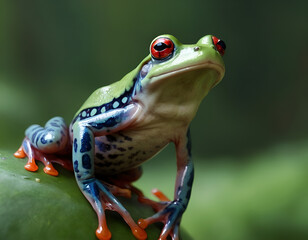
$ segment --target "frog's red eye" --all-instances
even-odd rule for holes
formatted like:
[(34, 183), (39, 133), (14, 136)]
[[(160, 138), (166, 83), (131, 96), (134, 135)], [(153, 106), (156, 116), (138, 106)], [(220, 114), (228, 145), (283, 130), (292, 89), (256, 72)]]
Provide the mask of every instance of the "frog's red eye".
[(172, 55), (172, 54), (174, 50), (174, 43), (168, 38), (162, 37), (157, 39), (151, 44), (151, 45), (150, 49), (152, 57), (155, 59), (160, 60), (165, 59)]
[(226, 43), (225, 45), (224, 41), (221, 40), (214, 36), (212, 36), (212, 39), (215, 46), (217, 50), (220, 54), (222, 56), (224, 55), (226, 47)]

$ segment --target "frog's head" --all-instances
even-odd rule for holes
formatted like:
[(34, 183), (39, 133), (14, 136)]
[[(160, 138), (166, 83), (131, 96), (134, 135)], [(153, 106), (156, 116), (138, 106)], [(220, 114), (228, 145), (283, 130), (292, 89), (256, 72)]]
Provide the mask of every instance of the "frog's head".
[(196, 44), (186, 45), (182, 44), (174, 37), (170, 35), (162, 35), (155, 38), (150, 45), (150, 55), (146, 58), (140, 66), (140, 72), (142, 89), (147, 90), (147, 97), (152, 93), (158, 95), (160, 101), (170, 101), (171, 99), (182, 99), (186, 101), (193, 99), (200, 103), (204, 96), (206, 96), (210, 89), (217, 85), (223, 77), (225, 72), (224, 63), (222, 57), (226, 48), (225, 42), (211, 35), (207, 35), (201, 38)]

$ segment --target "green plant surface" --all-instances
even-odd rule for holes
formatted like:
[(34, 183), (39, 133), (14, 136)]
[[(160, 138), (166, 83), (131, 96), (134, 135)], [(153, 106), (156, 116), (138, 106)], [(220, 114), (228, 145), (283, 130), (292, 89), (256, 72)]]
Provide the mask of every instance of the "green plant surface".
[[(190, 203), (182, 218), (182, 225), (191, 237), (183, 235), (183, 239), (238, 240), (266, 240), (295, 239), (299, 240), (308, 238), (308, 152), (307, 147), (308, 141), (290, 145), (284, 144), (253, 155), (238, 158), (232, 157), (209, 159), (195, 158), (195, 179)], [(3, 239), (3, 230), (10, 234), (7, 239), (19, 239), (21, 233), (26, 233), (34, 239), (95, 239), (94, 233), (97, 224), (95, 213), (79, 191), (71, 173), (59, 168), (60, 176), (55, 178), (42, 173), (42, 165), (37, 173), (31, 173), (24, 170), (25, 160), (11, 157), (11, 152), (2, 152), (0, 156), (0, 239)], [(172, 198), (176, 171), (175, 158), (162, 153), (144, 165), (144, 174), (136, 184), (148, 197), (151, 189), (156, 187), (163, 191), (168, 197)], [(116, 214), (108, 212), (108, 223), (115, 239), (121, 239), (122, 234), (130, 239), (134, 239), (131, 234), (129, 229), (120, 217)], [(142, 205), (134, 205), (134, 200), (121, 199), (135, 219), (152, 215), (151, 210)], [(147, 231), (150, 239), (157, 239), (160, 230), (152, 226)], [(40, 178), (40, 182), (35, 182), (36, 178)]]
[[(59, 177), (53, 177), (44, 173), (42, 164), (39, 164), (39, 170), (35, 173), (29, 172), (24, 169), (26, 159), (17, 159), (12, 156), (13, 152), (7, 151), (0, 151), (0, 239), (11, 240), (21, 239), (26, 240), (68, 240), (86, 240), (96, 239), (95, 232), (97, 225), (97, 218), (95, 213), (90, 205), (79, 190), (72, 172), (67, 171), (58, 167), (59, 173)], [(135, 239), (132, 234), (129, 228), (118, 214), (113, 212), (107, 211), (107, 222), (112, 234), (114, 240)], [(134, 195), (131, 199), (120, 198), (120, 200), (131, 214), (135, 221), (141, 218), (145, 218), (153, 214), (152, 209), (139, 203)], [(161, 225), (151, 225), (146, 230), (148, 235), (148, 239), (158, 239), (161, 229)], [(192, 239), (183, 232), (182, 239)]]

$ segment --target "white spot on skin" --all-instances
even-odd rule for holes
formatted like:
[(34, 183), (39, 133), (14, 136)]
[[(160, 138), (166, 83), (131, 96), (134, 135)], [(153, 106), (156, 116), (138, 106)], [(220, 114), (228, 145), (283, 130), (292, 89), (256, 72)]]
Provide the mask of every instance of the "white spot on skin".
[(47, 133), (45, 136), (45, 140), (52, 140), (53, 139), (53, 135), (51, 133)]
[(39, 183), (42, 181), (38, 178), (35, 178), (35, 180), (38, 184)]
[(83, 111), (82, 113), (82, 117), (86, 117), (86, 111)]
[(101, 108), (101, 113), (102, 113), (106, 112), (106, 108), (104, 107)]
[(117, 108), (119, 106), (119, 102), (117, 101), (116, 100), (113, 104), (113, 108)]
[(94, 108), (91, 110), (90, 116), (94, 116), (96, 114), (97, 110), (98, 109)]
[(125, 104), (127, 102), (128, 98), (127, 97), (123, 97), (122, 99), (122, 103)]

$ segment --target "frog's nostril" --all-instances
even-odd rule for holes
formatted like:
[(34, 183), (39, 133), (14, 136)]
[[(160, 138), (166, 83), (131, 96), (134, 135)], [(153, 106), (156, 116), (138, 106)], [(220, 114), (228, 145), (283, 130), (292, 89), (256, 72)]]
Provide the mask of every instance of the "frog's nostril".
[(225, 52), (226, 46), (225, 42), (221, 40), (214, 36), (212, 36), (213, 43), (215, 46), (217, 50), (220, 54), (222, 56), (223, 56)]

